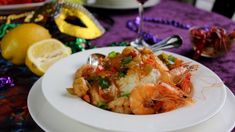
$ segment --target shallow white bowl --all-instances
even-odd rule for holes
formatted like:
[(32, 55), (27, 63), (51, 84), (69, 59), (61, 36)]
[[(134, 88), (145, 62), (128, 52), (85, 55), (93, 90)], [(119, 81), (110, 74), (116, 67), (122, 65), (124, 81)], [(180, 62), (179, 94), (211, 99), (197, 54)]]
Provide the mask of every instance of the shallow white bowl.
[[(226, 96), (226, 90), (224, 85), (220, 78), (214, 73), (209, 69), (202, 65), (192, 60), (182, 56), (173, 53), (165, 52), (171, 54), (187, 62), (192, 62), (192, 64), (199, 64), (199, 69), (192, 75), (192, 81), (194, 88), (194, 93), (193, 97), (195, 101), (195, 104), (180, 108), (170, 112), (160, 114), (150, 115), (130, 115), (120, 114), (100, 109), (87, 103), (81, 99), (77, 97), (71, 96), (67, 93), (66, 89), (72, 86), (75, 71), (83, 64), (85, 64), (89, 55), (93, 53), (100, 53), (107, 54), (112, 51), (122, 51), (123, 47), (110, 47), (108, 48), (101, 48), (89, 50), (82, 52), (77, 53), (70, 56), (60, 61), (51, 67), (46, 73), (43, 78), (42, 83), (42, 90), (45, 97), (50, 104), (57, 110), (68, 117), (76, 121), (89, 126), (105, 130), (114, 131), (131, 131), (135, 132), (152, 131), (168, 131), (177, 130), (195, 125), (207, 120), (213, 116), (220, 111), (225, 102)], [(157, 54), (161, 53), (163, 51), (159, 51)]]

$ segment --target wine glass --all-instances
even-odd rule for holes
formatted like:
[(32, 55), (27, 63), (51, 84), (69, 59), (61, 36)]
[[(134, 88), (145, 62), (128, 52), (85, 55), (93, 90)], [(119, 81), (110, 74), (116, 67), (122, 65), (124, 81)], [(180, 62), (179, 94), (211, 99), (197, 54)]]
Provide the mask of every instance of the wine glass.
[(149, 46), (145, 44), (147, 43), (143, 43), (142, 31), (143, 25), (143, 16), (144, 8), (143, 6), (146, 1), (149, 1), (147, 0), (137, 0), (137, 1), (139, 4), (139, 9), (138, 7), (139, 13), (139, 21), (138, 34), (137, 38), (133, 41), (131, 43), (132, 46), (138, 46), (136, 47), (143, 46)]

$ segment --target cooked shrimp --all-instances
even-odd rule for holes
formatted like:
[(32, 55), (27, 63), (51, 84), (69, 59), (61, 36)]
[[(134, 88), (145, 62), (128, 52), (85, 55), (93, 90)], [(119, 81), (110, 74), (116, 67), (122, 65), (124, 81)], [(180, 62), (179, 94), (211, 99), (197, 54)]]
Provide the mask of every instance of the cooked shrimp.
[(89, 72), (89, 70), (93, 70), (93, 69), (90, 65), (86, 64), (83, 65), (76, 71), (75, 75), (75, 79), (79, 77), (82, 77), (84, 72)]
[(99, 92), (97, 88), (93, 87), (92, 88), (91, 87), (89, 91), (90, 93), (91, 99), (91, 103), (96, 106), (101, 102), (105, 102), (106, 103), (104, 99), (99, 95)]
[(122, 52), (122, 55), (127, 56), (132, 55), (130, 56), (134, 57), (139, 54), (139, 52), (136, 48), (132, 47), (128, 46), (130, 47), (126, 47)]
[(77, 77), (73, 83), (73, 87), (74, 93), (80, 97), (85, 96), (83, 95), (87, 95), (86, 94), (89, 89), (86, 81), (83, 77), (78, 77), (78, 79)]
[(152, 114), (156, 113), (156, 109), (155, 106), (157, 102), (156, 103), (155, 99), (158, 95), (158, 92), (155, 85), (151, 83), (143, 85), (139, 85), (132, 90), (129, 99), (130, 103), (130, 107), (133, 113), (136, 114)]
[(132, 91), (129, 98), (130, 102), (130, 107), (133, 113), (136, 114), (152, 114), (156, 113), (169, 111), (177, 108), (182, 106), (186, 104), (186, 99), (184, 98), (184, 94), (179, 88), (175, 87), (163, 82), (158, 83), (157, 85), (151, 84), (140, 85), (136, 87)]
[(198, 65), (193, 65), (189, 66), (186, 62), (186, 64), (184, 64), (171, 70), (170, 69), (170, 73), (173, 78), (173, 80), (177, 82), (178, 81), (182, 79), (183, 78), (179, 78), (184, 76), (182, 75), (189, 73), (198, 69)]
[(179, 88), (163, 82), (160, 82), (157, 86), (159, 90), (160, 96), (156, 99), (163, 102), (163, 104), (159, 112), (161, 113), (163, 112), (167, 112), (175, 109), (190, 103), (192, 102), (191, 98), (187, 98), (187, 94), (185, 94), (185, 92)]
[(175, 68), (171, 70), (170, 71), (170, 75), (171, 75), (174, 82), (175, 83), (177, 84), (182, 78), (184, 73), (185, 74), (188, 70), (188, 68), (184, 66), (180, 66), (180, 67)]
[(111, 85), (109, 88), (105, 89), (103, 89), (98, 86), (94, 86), (89, 89), (89, 91), (91, 99), (92, 104), (97, 106), (100, 102), (107, 103), (115, 99), (116, 97), (117, 99), (118, 94), (117, 96), (118, 92), (118, 88), (114, 85)]
[(98, 90), (99, 96), (105, 100), (105, 102), (108, 102), (113, 100), (118, 97), (119, 90), (113, 83), (109, 88), (105, 89), (99, 88)]
[(177, 99), (169, 98), (167, 99), (165, 100), (167, 101), (164, 101), (162, 106), (160, 110), (159, 109), (158, 113), (168, 112), (178, 108), (185, 105), (186, 104), (188, 103), (182, 99)]
[(170, 84), (174, 84), (172, 76), (169, 72), (169, 68), (156, 56), (155, 58), (156, 62), (156, 66), (159, 70), (161, 74), (160, 79), (161, 81), (166, 82)]
[(193, 91), (193, 87), (191, 81), (191, 74), (190, 73), (186, 73), (183, 77), (179, 84), (183, 92), (184, 91), (188, 96), (192, 96)]
[(112, 101), (108, 104), (108, 108), (112, 111), (120, 113), (130, 114), (131, 112), (130, 105), (128, 97), (121, 97), (119, 98), (118, 98)]
[(173, 85), (174, 84), (175, 84), (173, 80), (173, 79), (172, 75), (168, 72), (164, 71), (159, 72), (161, 73), (161, 75), (159, 79), (160, 80), (163, 82), (165, 82)]
[(161, 71), (169, 71), (169, 68), (156, 56), (155, 55), (156, 67)]
[(170, 73), (173, 79), (174, 83), (180, 87), (188, 96), (191, 96), (193, 91), (192, 91), (193, 89), (191, 81), (191, 74), (190, 72), (195, 70), (199, 67), (197, 65), (187, 66), (189, 65), (185, 65), (178, 67), (171, 70)]

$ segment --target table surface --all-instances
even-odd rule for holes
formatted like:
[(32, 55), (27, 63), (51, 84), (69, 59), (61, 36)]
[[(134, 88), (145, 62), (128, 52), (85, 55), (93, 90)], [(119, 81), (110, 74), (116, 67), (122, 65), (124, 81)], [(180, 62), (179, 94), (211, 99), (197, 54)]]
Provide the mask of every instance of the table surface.
[[(1, 108), (0, 113), (0, 130), (9, 131), (42, 131), (33, 121), (28, 113), (26, 104), (27, 98), (28, 93), (32, 85), (38, 78), (34, 75), (24, 66), (16, 66), (9, 63), (4, 60), (0, 56), (0, 76), (10, 76), (15, 80), (16, 86), (10, 88), (4, 91), (0, 91), (0, 96), (15, 96), (12, 98), (0, 98), (0, 104)], [(214, 13), (209, 12), (194, 8), (193, 6), (183, 3), (178, 2), (174, 0), (164, 0), (157, 5), (151, 8), (146, 9), (144, 15), (147, 17), (156, 17), (168, 20), (173, 20), (178, 21), (184, 24), (189, 24), (195, 26), (215, 25), (220, 26), (231, 32), (235, 27), (235, 23), (229, 19)], [(136, 33), (129, 30), (126, 26), (127, 21), (135, 18), (137, 14), (136, 10), (103, 10), (91, 9), (91, 11), (94, 11), (100, 15), (106, 16), (110, 18), (114, 21), (114, 25), (101, 37), (95, 40), (91, 42), (99, 47), (102, 47), (113, 42), (127, 41), (131, 41), (136, 37)], [(217, 74), (232, 91), (235, 94), (235, 58), (234, 60), (235, 52), (235, 47), (230, 52), (223, 56), (218, 58), (209, 59), (207, 58), (201, 58), (197, 61), (203, 64), (209, 68)], [(192, 46), (189, 39), (189, 31), (184, 29), (179, 28), (169, 25), (161, 24), (145, 23), (144, 30), (153, 34), (157, 35), (157, 37), (162, 39), (169, 36), (173, 34), (177, 34), (181, 35), (184, 41), (183, 46), (177, 49), (172, 49), (168, 51), (170, 51), (192, 58)], [(23, 116), (23, 119), (19, 118)]]

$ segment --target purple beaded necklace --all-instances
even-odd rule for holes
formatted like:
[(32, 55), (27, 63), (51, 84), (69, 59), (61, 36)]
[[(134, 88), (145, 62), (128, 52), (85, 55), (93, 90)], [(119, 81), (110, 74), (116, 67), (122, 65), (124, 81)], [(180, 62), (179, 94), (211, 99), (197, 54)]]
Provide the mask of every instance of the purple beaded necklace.
[[(187, 30), (191, 28), (192, 26), (189, 24), (184, 24), (177, 21), (173, 20), (162, 19), (157, 17), (156, 18), (144, 17), (144, 22), (154, 23), (157, 24), (161, 24), (174, 26), (174, 27), (183, 29)], [(162, 40), (158, 38), (154, 35), (148, 32), (143, 31), (142, 34), (143, 37), (146, 42), (150, 44), (158, 43), (158, 42)], [(135, 18), (137, 19), (129, 20), (127, 22), (127, 28), (134, 32), (137, 32), (138, 31), (138, 27), (140, 22), (140, 18), (138, 17)]]
[(12, 78), (10, 77), (0, 77), (0, 90), (8, 86), (11, 87), (15, 85)]

